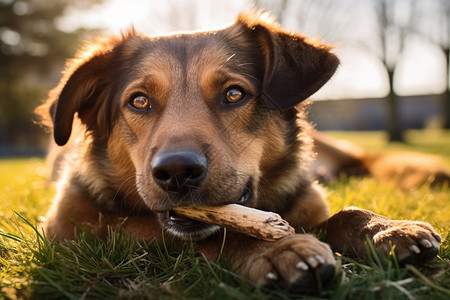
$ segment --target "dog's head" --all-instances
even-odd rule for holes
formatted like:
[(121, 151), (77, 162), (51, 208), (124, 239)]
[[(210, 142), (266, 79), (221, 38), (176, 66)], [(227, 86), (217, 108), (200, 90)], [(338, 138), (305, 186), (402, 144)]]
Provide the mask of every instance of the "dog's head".
[(294, 107), (319, 89), (333, 74), (339, 62), (326, 46), (308, 42), (304, 37), (281, 30), (274, 24), (262, 21), (260, 16), (241, 15), (232, 26), (218, 31), (155, 37), (148, 37), (131, 32), (120, 38), (110, 39), (81, 53), (68, 67), (60, 85), (52, 94), (50, 110), (55, 142), (60, 145), (66, 144), (70, 137), (75, 116), (80, 119), (92, 139), (92, 151), (104, 150), (102, 160), (110, 163), (109, 174), (103, 174), (113, 181), (128, 181), (115, 189), (136, 187), (141, 198), (150, 209), (160, 213), (160, 220), (170, 231), (184, 237), (206, 235), (214, 231), (215, 227), (186, 220), (169, 212), (173, 206), (192, 203), (215, 205), (230, 203), (239, 203), (275, 210), (283, 209), (289, 195), (299, 192), (297, 186), (306, 179), (298, 151), (303, 143), (298, 141), (299, 128), (295, 124), (297, 111)]

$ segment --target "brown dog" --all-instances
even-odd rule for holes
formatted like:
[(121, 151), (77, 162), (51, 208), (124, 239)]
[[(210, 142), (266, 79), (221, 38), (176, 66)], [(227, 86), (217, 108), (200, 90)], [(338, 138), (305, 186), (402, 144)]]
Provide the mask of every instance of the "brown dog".
[(385, 182), (393, 182), (398, 186), (405, 189), (413, 189), (425, 184), (429, 184), (432, 186), (440, 186), (450, 184), (450, 171), (438, 157), (429, 154), (406, 152), (402, 151), (398, 152), (388, 152), (374, 153), (368, 152), (353, 144), (346, 141), (337, 140), (316, 131), (312, 133), (317, 154), (316, 158), (311, 168), (312, 173), (319, 179), (325, 182), (329, 181), (343, 175), (352, 176), (370, 175)]
[(321, 188), (310, 179), (309, 169), (313, 151), (309, 125), (305, 120), (305, 105), (300, 103), (326, 83), (337, 67), (338, 61), (327, 46), (310, 42), (300, 35), (287, 32), (255, 15), (241, 15), (232, 26), (219, 31), (156, 37), (143, 36), (132, 31), (119, 38), (112, 38), (92, 44), (68, 64), (63, 79), (40, 110), (44, 119), (53, 125), (54, 139), (59, 146), (53, 154), (59, 178), (58, 192), (45, 224), (46, 234), (59, 240), (75, 238), (76, 228), (73, 221), (86, 230), (101, 236), (106, 235), (106, 227), (122, 225), (135, 239), (160, 240), (163, 232), (177, 240), (195, 240), (199, 248), (207, 257), (214, 259), (219, 253), (223, 238), (221, 228), (187, 219), (175, 214), (170, 210), (175, 206), (188, 203), (215, 205), (238, 203), (280, 213), (299, 233), (317, 227), (326, 231), (326, 244), (309, 234), (296, 234), (274, 242), (266, 242), (231, 232), (227, 233), (224, 252), (244, 276), (260, 284), (274, 281), (286, 289), (302, 289), (317, 278), (324, 282), (333, 276), (335, 261), (332, 251), (347, 248), (349, 253), (364, 257), (366, 236), (383, 252), (389, 253), (391, 241), (401, 262), (418, 263), (433, 258), (438, 253), (440, 238), (429, 224), (419, 222), (390, 220), (365, 210), (350, 207), (330, 218)]

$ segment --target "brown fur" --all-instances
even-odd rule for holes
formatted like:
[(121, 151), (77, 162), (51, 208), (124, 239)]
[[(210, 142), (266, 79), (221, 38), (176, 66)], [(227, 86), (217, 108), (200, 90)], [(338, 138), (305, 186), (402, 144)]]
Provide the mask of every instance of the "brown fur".
[[(326, 231), (326, 241), (338, 250), (346, 246), (356, 255), (364, 257), (365, 232), (371, 236), (381, 250), (388, 252), (389, 243), (402, 242), (400, 258), (422, 260), (434, 257), (439, 246), (438, 237), (430, 226), (419, 226), (423, 233), (416, 235), (416, 223), (404, 222), (402, 227), (395, 228), (391, 238), (375, 238), (398, 223), (360, 209), (345, 210), (330, 218), (323, 191), (310, 175), (309, 167), (313, 156), (310, 124), (305, 121), (307, 102), (300, 103), (321, 87), (333, 74), (339, 62), (328, 46), (310, 42), (301, 35), (284, 31), (275, 24), (262, 21), (260, 15), (240, 15), (235, 24), (220, 31), (156, 37), (147, 37), (131, 31), (119, 38), (111, 38), (91, 44), (68, 63), (63, 79), (44, 105), (39, 108), (44, 123), (52, 125), (55, 142), (61, 147), (53, 147), (55, 174), (58, 178), (58, 191), (45, 225), (46, 234), (58, 240), (73, 239), (78, 232), (74, 222), (89, 232), (105, 237), (107, 226), (123, 226), (135, 239), (161, 240), (162, 229), (175, 240), (189, 239), (190, 231), (176, 232), (185, 228), (175, 226), (169, 211), (173, 206), (188, 203), (216, 205), (243, 201), (245, 205), (278, 212), (295, 227), (299, 234), (271, 243), (257, 240), (228, 231), (224, 251), (236, 267), (244, 263), (238, 271), (261, 285), (274, 281), (288, 289), (308, 289), (305, 283), (318, 278), (325, 282), (332, 276), (335, 263), (330, 247), (313, 236), (299, 233), (316, 227)], [(183, 151), (188, 149), (207, 161), (207, 173), (197, 188), (183, 186), (183, 191), (167, 192), (158, 181), (155, 164), (165, 151)], [(202, 231), (195, 236), (198, 249), (213, 260), (219, 253), (223, 237), (216, 227), (215, 233)], [(238, 87), (246, 93), (246, 98), (238, 103), (225, 103), (225, 94), (230, 87)], [(137, 96), (144, 95), (150, 100), (151, 109), (137, 110), (128, 103)], [(421, 254), (411, 252), (411, 244), (421, 249)], [(369, 226), (381, 220), (384, 226)], [(396, 239), (406, 235), (411, 239)]]
[(347, 141), (337, 140), (318, 132), (313, 132), (313, 136), (316, 150), (318, 154), (312, 168), (313, 173), (319, 178), (324, 181), (330, 181), (342, 175), (370, 175), (386, 182), (393, 182), (398, 186), (405, 189), (413, 189), (425, 184), (429, 184), (432, 186), (441, 186), (446, 184), (450, 184), (450, 171), (438, 157), (426, 154), (400, 151), (398, 152), (370, 153)]

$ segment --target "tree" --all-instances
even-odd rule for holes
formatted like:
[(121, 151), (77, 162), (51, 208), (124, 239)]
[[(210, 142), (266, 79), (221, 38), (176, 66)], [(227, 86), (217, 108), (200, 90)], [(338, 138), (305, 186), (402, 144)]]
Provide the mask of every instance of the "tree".
[(412, 30), (420, 35), (424, 38), (440, 46), (445, 56), (446, 87), (443, 96), (443, 106), (444, 128), (450, 128), (450, 0), (445, 0), (423, 1), (415, 0), (418, 12), (420, 15), (420, 22), (415, 22)]
[[(44, 90), (48, 90), (58, 79), (54, 77), (56, 68), (61, 68), (65, 58), (72, 56), (85, 30), (81, 29), (70, 33), (60, 30), (57, 25), (58, 20), (63, 16), (68, 6), (73, 5), (71, 0), (0, 0), (0, 144), (9, 145), (22, 142), (34, 136), (25, 133), (35, 130), (31, 121), (33, 108), (41, 101), (45, 94)], [(79, 10), (101, 1), (93, 1), (83, 0), (74, 2)]]
[(280, 0), (276, 1), (270, 0), (254, 0), (254, 6), (268, 11), (277, 18), (275, 19), (286, 28), (294, 28), (299, 31), (312, 37), (319, 37), (329, 43), (334, 43), (347, 39), (346, 35), (353, 20), (349, 18), (349, 14), (354, 4), (348, 1), (324, 0)]
[(325, 39), (328, 43), (346, 41), (347, 44), (358, 44), (379, 57), (386, 69), (388, 77), (389, 94), (386, 98), (387, 129), (390, 141), (403, 141), (403, 134), (398, 105), (398, 97), (394, 89), (394, 75), (397, 60), (402, 52), (403, 44), (407, 32), (410, 14), (404, 20), (398, 20), (397, 11), (403, 7), (397, 7), (398, 3), (408, 4), (409, 0), (400, 1), (388, 0), (369, 0), (374, 14), (375, 34), (370, 35), (370, 38), (352, 35), (356, 24), (352, 24), (362, 10), (368, 10), (362, 5), (369, 3), (367, 2), (357, 4), (352, 1), (314, 0), (291, 1), (287, 0), (274, 1), (262, 0), (255, 0), (255, 5), (273, 10), (282, 24), (290, 17), (295, 16), (296, 22), (296, 28), (311, 35), (318, 35)]
[(445, 120), (444, 127), (450, 130), (450, 0), (440, 0), (439, 2), (441, 7), (442, 7), (443, 31), (441, 47), (444, 52), (446, 60), (445, 62), (446, 72), (446, 82), (447, 86), (445, 90), (444, 103), (444, 114)]
[(445, 89), (442, 98), (442, 102), (443, 128), (450, 128), (450, 0), (429, 0), (427, 1), (413, 0), (413, 22), (410, 22), (410, 33), (426, 41), (439, 46), (444, 54), (445, 61), (444, 65), (445, 69)]
[(439, 2), (442, 9), (443, 29), (444, 31), (442, 36), (442, 40), (441, 47), (444, 52), (446, 60), (445, 64), (446, 70), (446, 82), (447, 86), (445, 90), (444, 99), (444, 114), (445, 119), (444, 128), (450, 129), (450, 0), (440, 0)]
[[(386, 69), (388, 77), (389, 91), (386, 101), (387, 123), (387, 129), (389, 137), (389, 141), (404, 141), (403, 132), (403, 128), (401, 122), (401, 117), (399, 111), (398, 96), (395, 91), (394, 86), (394, 78), (397, 62), (403, 50), (405, 39), (409, 31), (409, 26), (411, 22), (412, 14), (411, 2), (408, 0), (399, 1), (389, 0), (373, 0), (373, 5), (377, 23), (378, 30), (376, 35), (380, 49), (380, 58)], [(400, 11), (402, 15), (402, 19), (398, 14)]]

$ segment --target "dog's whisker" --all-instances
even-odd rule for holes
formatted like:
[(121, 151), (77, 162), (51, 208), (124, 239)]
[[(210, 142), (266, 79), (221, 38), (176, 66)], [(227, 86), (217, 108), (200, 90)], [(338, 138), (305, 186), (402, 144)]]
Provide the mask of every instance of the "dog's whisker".
[(234, 54), (233, 54), (229, 57), (226, 59), (225, 63), (226, 63), (232, 59), (236, 54), (235, 52)]
[(117, 188), (114, 196), (112, 200), (115, 201), (117, 198), (123, 186), (130, 180), (132, 180), (136, 178), (136, 175), (131, 175), (129, 176), (125, 179), (122, 181), (121, 185)]

